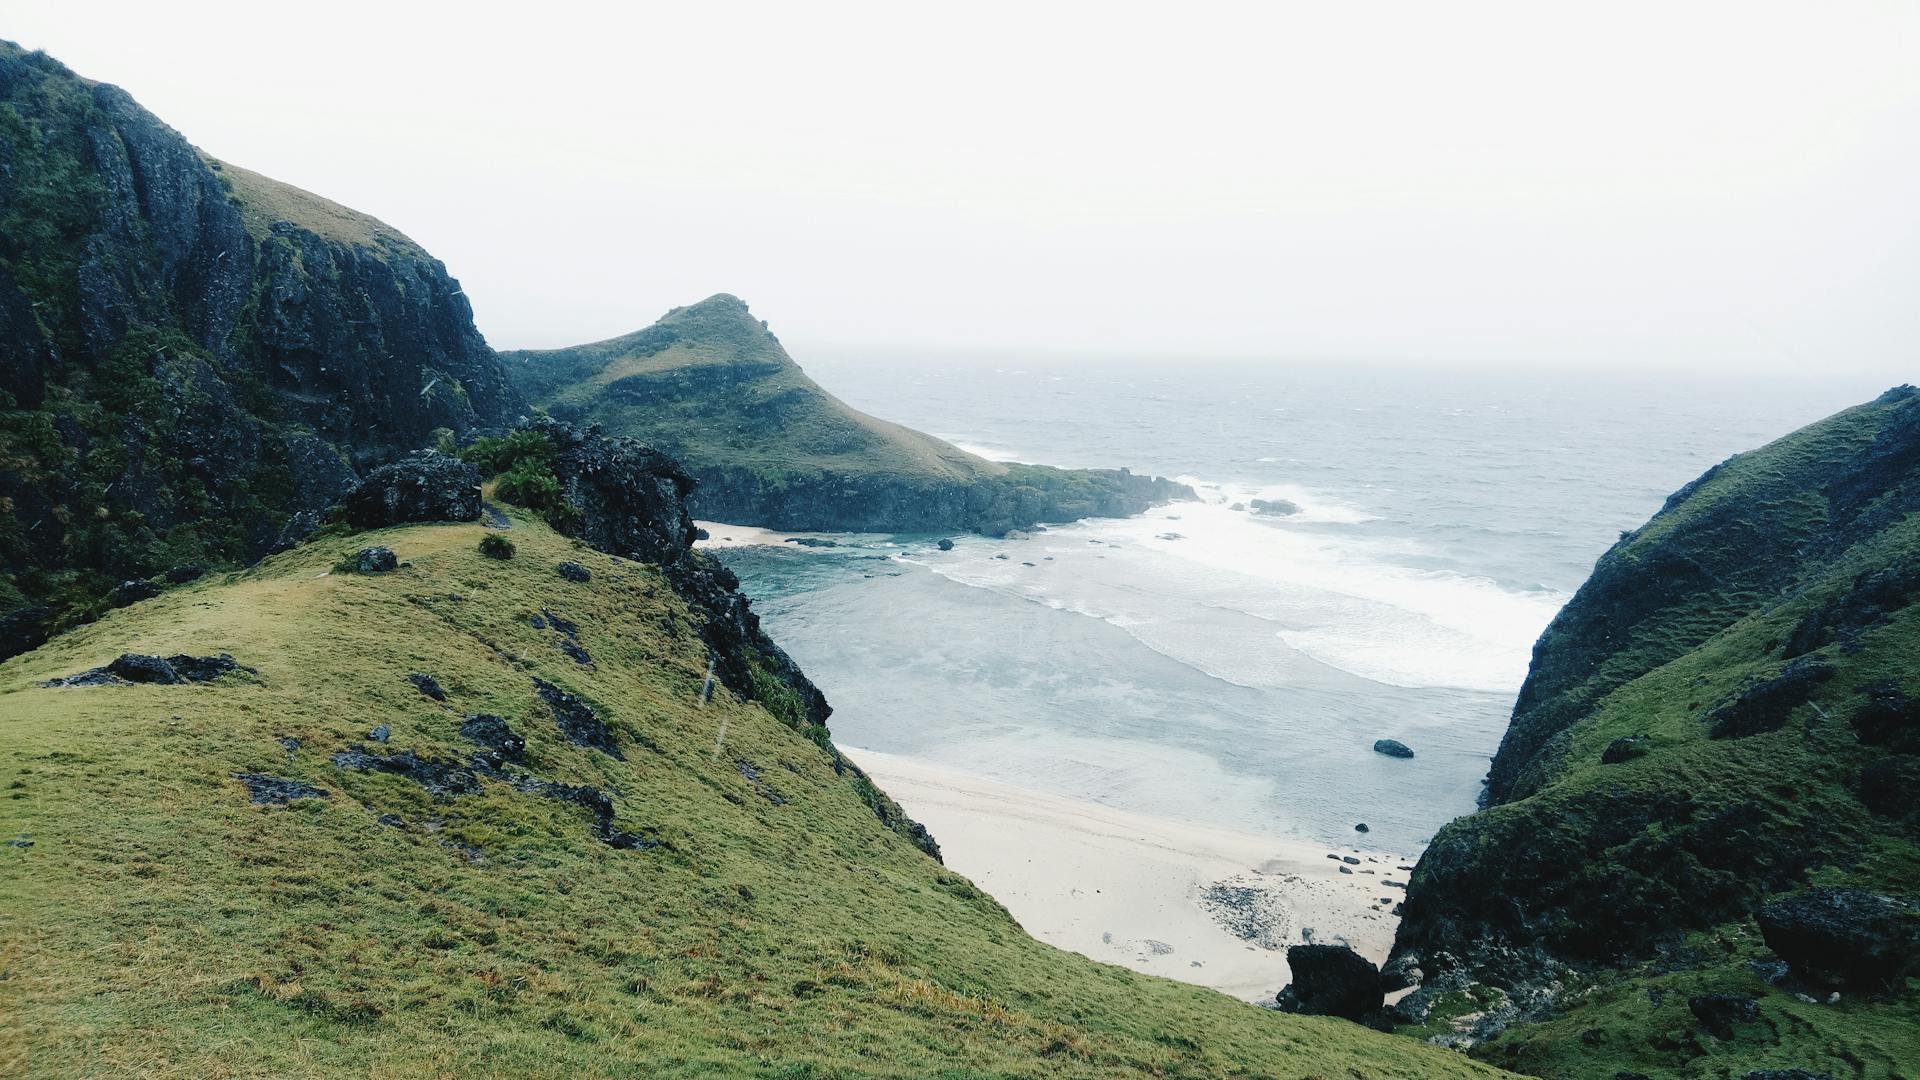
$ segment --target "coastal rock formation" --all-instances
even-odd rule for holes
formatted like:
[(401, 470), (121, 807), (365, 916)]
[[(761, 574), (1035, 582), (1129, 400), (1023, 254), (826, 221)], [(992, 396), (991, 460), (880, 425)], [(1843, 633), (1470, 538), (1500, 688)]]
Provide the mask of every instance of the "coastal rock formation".
[(271, 550), (290, 517), (333, 504), (361, 472), (428, 442), (436, 428), (462, 433), (508, 423), (525, 405), (473, 324), (467, 300), (441, 264), (387, 225), (316, 196), (207, 157), (116, 87), (83, 79), (45, 55), (0, 42), (0, 356), (0, 457), (0, 625), (0, 657), (33, 645), (50, 630), (93, 616), (111, 585), (185, 563), (242, 564)]
[(699, 484), (690, 501), (696, 517), (795, 531), (935, 531), (961, 529), (996, 536), (1043, 522), (1058, 522), (1093, 516), (1127, 516), (1194, 493), (1183, 485), (1118, 469), (1069, 470), (987, 461), (938, 439), (855, 411), (812, 382), (740, 299), (723, 294), (672, 312), (650, 328), (624, 337), (568, 349), (503, 353), (517, 387), (558, 418), (599, 424), (611, 433), (636, 436), (680, 461)]
[[(1718, 466), (1674, 495), (1649, 523), (1622, 536), (1542, 636), (1489, 779), (1485, 810), (1453, 821), (1436, 835), (1412, 875), (1392, 961), (1417, 968), (1459, 1010), (1498, 994), (1515, 1004), (1504, 1035), (1474, 1052), (1519, 1071), (1566, 1068), (1572, 1050), (1553, 1034), (1586, 1023), (1601, 1034), (1585, 1060), (1596, 1068), (1630, 1045), (1639, 1060), (1690, 1077), (1697, 1049), (1649, 1041), (1667, 972), (1752, 987), (1746, 961), (1689, 948), (1687, 939), (1752, 940), (1756, 914), (1768, 947), (1803, 980), (1899, 984), (1911, 956), (1905, 903), (1919, 830), (1909, 812), (1914, 748), (1889, 733), (1906, 730), (1906, 701), (1919, 692), (1910, 658), (1920, 652), (1920, 581), (1920, 390), (1905, 386)], [(1772, 1025), (1823, 1068), (1898, 1057), (1912, 1004), (1864, 1006), (1840, 1029), (1816, 1016)], [(1734, 1025), (1738, 1035), (1714, 1062), (1721, 1069), (1760, 1052), (1760, 1027)], [(1795, 991), (1771, 986), (1756, 1006), (1771, 1019)], [(1567, 980), (1611, 989), (1565, 1001)], [(1603, 1009), (1599, 999), (1644, 1003)]]

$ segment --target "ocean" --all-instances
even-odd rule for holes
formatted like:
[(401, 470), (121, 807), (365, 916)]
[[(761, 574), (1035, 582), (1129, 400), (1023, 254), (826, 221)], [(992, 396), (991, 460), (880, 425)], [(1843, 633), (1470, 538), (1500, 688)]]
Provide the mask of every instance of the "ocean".
[[(856, 408), (942, 436), (987, 457), (1068, 466), (1124, 467), (1183, 479), (1201, 496), (1126, 520), (1087, 520), (1005, 540), (962, 536), (944, 553), (926, 536), (837, 536), (838, 548), (754, 547), (722, 550), (772, 632), (829, 697), (839, 744), (906, 755), (1013, 784), (1153, 815), (1293, 839), (1415, 854), (1444, 822), (1473, 808), (1538, 635), (1620, 532), (1642, 524), (1674, 490), (1713, 464), (1886, 389), (1873, 379), (1721, 379), (1409, 370), (1361, 367), (988, 357), (917, 363), (831, 356), (809, 362), (810, 374)], [(1396, 738), (1417, 753), (1410, 761), (1373, 753), (1375, 739)], [(1252, 512), (1253, 499), (1293, 503), (1291, 515)]]

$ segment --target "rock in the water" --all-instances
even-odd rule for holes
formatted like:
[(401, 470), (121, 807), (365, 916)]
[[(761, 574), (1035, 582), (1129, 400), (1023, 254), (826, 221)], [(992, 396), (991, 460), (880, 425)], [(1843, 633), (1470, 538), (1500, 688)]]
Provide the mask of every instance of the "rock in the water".
[(1397, 758), (1408, 759), (1415, 757), (1415, 752), (1404, 744), (1394, 739), (1381, 739), (1375, 741), (1372, 747), (1373, 751), (1383, 755)]
[(783, 542), (811, 548), (831, 548), (840, 546), (836, 541), (809, 537), (789, 537)]
[(1719, 1039), (1733, 1039), (1737, 1026), (1759, 1022), (1760, 1014), (1757, 1000), (1748, 994), (1710, 993), (1689, 998), (1689, 1009), (1705, 1029)]
[(1370, 828), (1367, 823), (1362, 822), (1355, 825), (1355, 831), (1361, 833), (1366, 833), (1370, 832)]
[(586, 583), (591, 581), (593, 575), (587, 568), (578, 563), (570, 561), (563, 561), (556, 566), (556, 572), (563, 578), (574, 583)]
[(348, 494), (343, 504), (348, 522), (358, 528), (376, 528), (412, 522), (478, 520), (481, 511), (480, 476), (473, 466), (450, 455), (423, 449), (376, 469)]
[(1601, 759), (1603, 764), (1617, 764), (1633, 760), (1646, 755), (1650, 751), (1651, 743), (1649, 736), (1637, 735), (1614, 739), (1604, 750)]
[(447, 694), (432, 676), (421, 673), (413, 673), (408, 676), (408, 680), (419, 692), (433, 700), (443, 702), (447, 700)]
[(1874, 989), (1896, 984), (1920, 967), (1920, 913), (1910, 901), (1858, 889), (1819, 888), (1763, 903), (1756, 916), (1767, 945), (1800, 977), (1825, 984)]
[(1253, 512), (1260, 514), (1283, 516), (1289, 516), (1299, 513), (1301, 508), (1297, 503), (1284, 499), (1265, 500), (1261, 499), (1253, 499), (1249, 501)]
[(951, 551), (954, 547), (954, 543), (951, 539), (945, 538), (941, 538), (937, 543), (937, 548), (942, 551)]
[(393, 571), (398, 567), (398, 561), (394, 552), (389, 548), (376, 546), (361, 549), (354, 557), (354, 567), (358, 573), (380, 573)]
[(157, 597), (162, 591), (160, 586), (148, 580), (142, 579), (129, 579), (121, 582), (113, 588), (108, 597), (109, 603), (116, 608), (125, 607), (135, 603)]
[(1345, 945), (1308, 944), (1288, 947), (1287, 957), (1293, 981), (1279, 993), (1275, 1002), (1282, 1011), (1313, 1015), (1327, 1015), (1358, 1019), (1383, 1008), (1384, 996), (1380, 974), (1372, 964)]

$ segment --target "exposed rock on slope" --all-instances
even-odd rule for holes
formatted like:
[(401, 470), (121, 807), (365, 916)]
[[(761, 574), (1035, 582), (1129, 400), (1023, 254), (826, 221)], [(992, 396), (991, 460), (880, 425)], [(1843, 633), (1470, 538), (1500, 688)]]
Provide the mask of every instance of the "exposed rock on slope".
[(512, 377), (529, 398), (566, 420), (599, 423), (611, 432), (638, 437), (681, 460), (700, 483), (693, 497), (694, 512), (701, 517), (776, 528), (911, 531), (963, 529), (995, 535), (1037, 523), (1097, 516), (1125, 516), (1192, 493), (1182, 485), (1121, 470), (1070, 470), (990, 462), (928, 435), (865, 415), (840, 402), (807, 377), (742, 301), (724, 294), (674, 311), (646, 330), (604, 342), (558, 350), (503, 353)]
[(108, 585), (178, 565), (252, 559), (270, 548), (288, 516), (332, 504), (369, 465), (425, 444), (438, 427), (460, 432), (508, 423), (524, 405), (473, 324), (467, 301), (442, 265), (389, 227), (316, 196), (206, 157), (116, 87), (84, 80), (44, 55), (0, 41), (0, 354), (0, 567), (0, 656), (37, 641), (49, 626), (87, 614)]
[[(1430, 986), (1446, 988), (1454, 1007), (1482, 1014), (1498, 998), (1507, 1017), (1534, 1020), (1476, 1051), (1526, 1071), (1597, 1070), (1609, 1065), (1672, 1076), (1712, 1075), (1731, 1060), (1782, 1064), (1781, 1041), (1812, 1055), (1795, 1061), (1858, 1076), (1887, 1076), (1890, 1063), (1920, 1061), (1920, 1008), (1902, 980), (1882, 1002), (1854, 1005), (1844, 1019), (1803, 1006), (1816, 987), (1772, 984), (1756, 973), (1781, 960), (1762, 946), (1755, 919), (1765, 903), (1790, 912), (1818, 905), (1781, 900), (1812, 885), (1849, 886), (1895, 897), (1879, 904), (1897, 914), (1920, 892), (1920, 849), (1911, 799), (1886, 794), (1915, 773), (1914, 745), (1891, 735), (1915, 724), (1920, 665), (1920, 391), (1904, 386), (1717, 467), (1673, 496), (1655, 517), (1614, 546), (1542, 637), (1491, 775), (1487, 807), (1439, 832), (1413, 874), (1391, 970), (1418, 967)], [(1714, 1051), (1660, 1034), (1686, 996), (1702, 991), (1754, 995), (1773, 1043), (1743, 1027), (1734, 1047)]]

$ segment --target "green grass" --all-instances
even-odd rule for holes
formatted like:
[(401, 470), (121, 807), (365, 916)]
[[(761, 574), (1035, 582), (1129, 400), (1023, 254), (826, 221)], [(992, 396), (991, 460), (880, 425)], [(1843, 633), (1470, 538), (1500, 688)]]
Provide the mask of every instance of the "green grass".
[(268, 236), (274, 223), (284, 220), (334, 243), (381, 252), (399, 251), (424, 262), (432, 258), (402, 233), (374, 217), (264, 175), (208, 157), (206, 162), (224, 179), (241, 210), (248, 233), (258, 241)]
[[(239, 573), (216, 575), (77, 629), (0, 667), (0, 838), (32, 840), (0, 854), (0, 1074), (250, 1076), (368, 1075), (898, 1077), (1462, 1077), (1493, 1074), (1462, 1057), (1337, 1021), (1277, 1015), (1205, 990), (1101, 965), (1035, 942), (994, 902), (881, 824), (857, 775), (836, 773), (831, 755), (759, 706), (720, 693), (698, 705), (707, 659), (685, 609), (654, 568), (583, 549), (515, 510), (511, 562), (483, 556), (480, 525), (432, 525), (325, 538)], [(352, 744), (463, 761), (475, 748), (457, 733), (464, 715), (496, 713), (527, 741), (527, 772), (616, 793), (614, 827), (664, 841), (658, 850), (617, 850), (593, 838), (588, 810), (486, 779), (482, 792), (438, 800), (403, 776), (335, 768), (330, 755)], [(207, 684), (40, 688), (123, 653), (229, 652), (258, 671)], [(611, 726), (625, 761), (567, 742), (531, 688), (534, 675), (579, 695)], [(253, 805), (232, 773), (286, 776), (328, 793), (282, 805)], [(329, 573), (337, 558), (373, 543), (392, 547), (407, 566), (382, 576)], [(544, 609), (576, 622), (591, 665), (575, 663), (527, 619)], [(415, 671), (435, 676), (450, 698), (436, 704), (406, 681)], [(562, 559), (586, 564), (593, 580), (576, 585), (553, 572)], [(783, 801), (778, 806), (741, 773), (744, 760)], [(367, 739), (377, 724), (392, 730), (385, 747)]]

